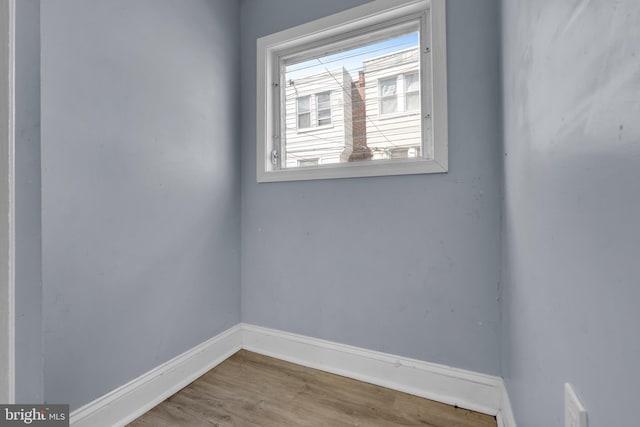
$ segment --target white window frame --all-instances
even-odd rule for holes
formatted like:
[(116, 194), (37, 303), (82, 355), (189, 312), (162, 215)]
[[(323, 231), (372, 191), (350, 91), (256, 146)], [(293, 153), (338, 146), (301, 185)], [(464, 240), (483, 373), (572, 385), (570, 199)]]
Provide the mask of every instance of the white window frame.
[[(443, 173), (448, 171), (448, 137), (446, 47), (446, 11), (445, 0), (375, 0), (358, 7), (257, 39), (257, 182), (269, 182), (412, 174)], [(280, 114), (284, 107), (280, 94), (284, 84), (281, 69), (283, 57), (320, 48), (355, 35), (362, 35), (395, 22), (399, 23), (417, 17), (421, 18), (420, 47), (420, 70), (423, 141), (428, 140), (430, 144), (423, 144), (422, 152), (424, 157), (390, 161), (386, 160), (332, 164), (300, 168), (279, 168), (284, 156), (280, 152), (280, 129), (284, 128)]]

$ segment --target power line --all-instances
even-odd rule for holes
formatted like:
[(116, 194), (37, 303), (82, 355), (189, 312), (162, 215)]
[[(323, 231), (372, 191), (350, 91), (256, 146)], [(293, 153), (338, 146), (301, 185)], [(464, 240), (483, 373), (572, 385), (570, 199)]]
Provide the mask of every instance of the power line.
[[(351, 93), (351, 87), (348, 92), (342, 84), (336, 78), (326, 66), (319, 58), (315, 59), (320, 63), (336, 82), (340, 86), (351, 101), (353, 101)], [(391, 145), (395, 146), (384, 134), (375, 123), (368, 116), (365, 111), (365, 116), (380, 133)]]
[[(304, 79), (305, 84), (312, 82), (323, 79), (326, 73), (324, 72), (315, 72), (311, 74), (301, 76), (293, 78), (287, 78), (286, 75), (290, 73), (285, 71), (285, 79), (289, 81), (295, 82), (299, 80)], [(387, 66), (374, 68), (375, 69), (368, 69), (366, 72), (363, 66), (351, 68), (346, 68), (342, 67), (342, 69), (351, 75), (357, 72), (373, 73), (383, 69), (387, 68)], [(395, 64), (395, 66), (404, 65), (415, 63), (419, 65), (419, 60), (412, 60), (410, 61), (405, 61), (399, 64)], [(404, 72), (404, 74), (409, 74), (412, 72), (419, 72), (417, 71)], [(317, 68), (317, 65), (313, 66)], [(401, 71), (399, 74), (403, 74)]]
[[(339, 138), (333, 139), (312, 134), (313, 133), (305, 133), (303, 137), (310, 137), (325, 142), (326, 140), (325, 144), (336, 144), (341, 147), (345, 147), (344, 140)], [(287, 153), (295, 153), (313, 151), (327, 151), (327, 148), (318, 148), (319, 143), (314, 146), (303, 148), (299, 148), (296, 150), (290, 150), (288, 147), (286, 150)], [(393, 145), (396, 147), (405, 146), (404, 142), (408, 143), (405, 145), (410, 145), (416, 142), (419, 146), (420, 142), (420, 137), (415, 137), (413, 138), (405, 138), (396, 140), (400, 145)], [(300, 141), (294, 142), (288, 141), (289, 143), (294, 144), (307, 144), (310, 142), (304, 141), (305, 142)], [(288, 131), (297, 131), (297, 129), (291, 128), (284, 128)], [(375, 147), (368, 147), (372, 149)], [(398, 134), (402, 134), (399, 131)]]
[[(408, 43), (404, 42), (399, 44), (384, 46), (386, 47), (379, 48), (352, 54), (346, 55), (342, 57), (338, 57), (324, 62), (326, 64), (337, 62), (350, 58), (368, 54), (384, 50), (391, 49), (395, 47), (405, 46), (418, 48), (420, 47), (413, 42)], [(285, 72), (295, 72), (309, 68), (315, 67), (317, 65), (308, 65), (303, 67), (288, 69), (288, 66)], [(299, 64), (304, 64), (310, 61), (306, 61)], [(294, 67), (298, 64), (295, 64), (290, 67)], [(390, 54), (397, 53), (395, 52), (390, 52)], [(326, 58), (331, 56), (325, 56)]]

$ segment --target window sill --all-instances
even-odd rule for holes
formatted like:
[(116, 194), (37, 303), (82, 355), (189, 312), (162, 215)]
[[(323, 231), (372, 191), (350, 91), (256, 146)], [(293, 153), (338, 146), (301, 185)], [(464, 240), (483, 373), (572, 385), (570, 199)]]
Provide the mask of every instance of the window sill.
[(298, 181), (325, 179), (333, 179), (367, 177), (440, 173), (447, 173), (448, 165), (435, 160), (420, 158), (410, 158), (412, 159), (379, 160), (301, 167), (276, 170), (258, 173), (257, 179), (258, 183), (273, 182)]
[(297, 134), (302, 134), (309, 133), (317, 131), (322, 131), (334, 128), (333, 124), (330, 125), (325, 125), (321, 126), (298, 129), (297, 130)]
[[(421, 112), (417, 111), (413, 111), (409, 112), (401, 112), (397, 113), (381, 114), (376, 118), (379, 120), (388, 120), (407, 117), (410, 116), (419, 116)], [(370, 116), (369, 118), (373, 120), (377, 119)]]

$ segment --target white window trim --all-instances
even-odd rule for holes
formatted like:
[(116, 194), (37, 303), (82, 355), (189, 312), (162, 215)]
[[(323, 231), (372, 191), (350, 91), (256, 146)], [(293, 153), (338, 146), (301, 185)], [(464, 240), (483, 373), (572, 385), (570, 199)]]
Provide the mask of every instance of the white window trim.
[[(258, 39), (257, 44), (257, 182), (267, 182), (416, 174), (448, 172), (447, 72), (446, 67), (446, 11), (445, 0), (375, 0), (358, 7)], [(272, 164), (272, 150), (280, 145), (279, 129), (277, 125), (283, 105), (275, 93), (282, 84), (279, 73), (279, 56), (284, 52), (305, 46), (312, 46), (320, 41), (357, 31), (425, 11), (429, 9), (427, 26), (428, 34), (421, 32), (421, 48), (429, 47), (429, 54), (421, 54), (421, 82), (431, 82), (431, 98), (427, 98), (427, 90), (421, 90), (423, 110), (423, 132), (430, 132), (433, 146), (430, 159), (423, 158), (389, 161), (373, 161), (322, 165), (315, 167), (277, 169)], [(431, 60), (426, 60), (430, 54)]]

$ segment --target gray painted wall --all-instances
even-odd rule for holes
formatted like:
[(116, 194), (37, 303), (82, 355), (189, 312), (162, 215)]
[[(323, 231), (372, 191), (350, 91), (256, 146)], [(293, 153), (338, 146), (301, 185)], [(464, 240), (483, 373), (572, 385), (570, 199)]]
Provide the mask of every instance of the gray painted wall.
[(73, 409), (110, 391), (240, 321), (239, 244), (239, 152), (237, 143), (239, 122), (237, 79), (239, 72), (239, 4), (232, 0), (62, 0), (41, 3), (42, 119), (42, 208), (45, 401), (69, 403)]
[(563, 426), (563, 382), (572, 382), (589, 412), (589, 427), (638, 426), (637, 401), (640, 378), (640, 342), (638, 338), (640, 283), (640, 225), (640, 55), (640, 4), (637, 0), (605, 1), (504, 0), (503, 18), (505, 167), (504, 250), (505, 256), (504, 323), (504, 373), (520, 427)]
[(16, 26), (15, 123), (15, 161), (16, 259), (15, 288), (16, 310), (16, 402), (42, 402), (44, 398), (42, 332), (42, 239), (41, 216), (40, 111), (40, 0), (21, 0), (16, 2)]
[[(488, 373), (504, 374), (520, 426), (561, 426), (563, 382), (572, 382), (589, 410), (591, 426), (632, 426), (640, 349), (634, 327), (638, 322), (640, 227), (634, 227), (640, 214), (640, 110), (639, 103), (640, 5), (633, 0), (568, 2), (517, 0), (502, 3), (504, 154), (500, 152), (499, 14), (497, 1), (449, 0), (450, 173), (439, 175), (255, 184), (255, 41), (258, 37), (357, 5), (365, 0), (243, 1), (225, 1), (60, 1), (42, 4), (42, 256), (44, 328), (44, 399), (53, 402), (70, 402), (75, 409), (240, 321), (240, 282), (243, 321)], [(20, 146), (16, 150), (18, 229), (18, 292), (18, 351), (30, 356), (18, 363), (19, 392), (36, 400), (42, 376), (26, 372), (38, 362), (38, 316), (35, 306), (20, 303), (38, 297), (39, 272), (30, 259), (38, 254), (38, 100), (36, 2), (19, 2), (19, 34), (17, 123)], [(504, 162), (503, 256), (500, 260), (502, 158)], [(242, 18), (240, 55), (237, 19)], [(501, 330), (498, 297), (503, 297)]]
[(268, 1), (246, 0), (241, 3), (242, 61), (241, 94), (242, 108), (242, 315), (245, 322), (492, 374), (500, 373), (499, 320), (501, 156), (500, 151), (499, 2), (491, 0), (476, 1), (448, 0), (450, 167), (449, 174), (256, 184), (255, 159), (255, 124), (256, 38), (363, 3), (355, 0), (300, 1), (278, 0)]

